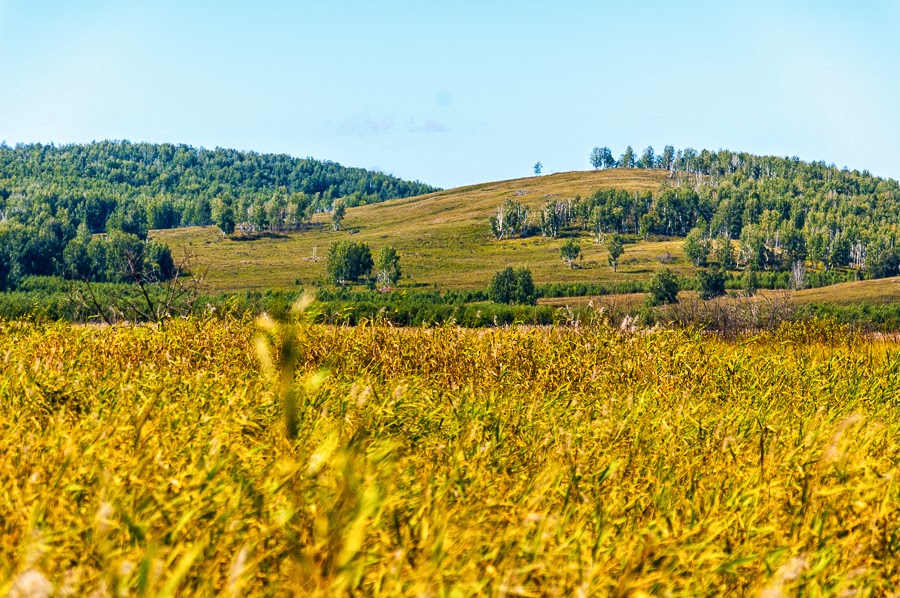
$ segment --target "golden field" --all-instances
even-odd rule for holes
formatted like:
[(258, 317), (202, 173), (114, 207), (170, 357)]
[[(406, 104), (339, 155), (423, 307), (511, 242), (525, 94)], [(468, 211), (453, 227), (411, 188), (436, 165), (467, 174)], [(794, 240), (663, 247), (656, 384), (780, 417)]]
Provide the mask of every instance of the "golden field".
[(406, 329), (366, 325), (354, 328), (206, 320), (171, 321), (163, 328), (0, 323), (0, 595), (383, 595), (390, 596), (687, 595), (894, 595), (898, 588), (900, 541), (900, 345), (816, 323), (789, 325), (774, 333), (728, 342), (690, 332), (667, 330), (626, 333), (601, 325), (584, 328)]

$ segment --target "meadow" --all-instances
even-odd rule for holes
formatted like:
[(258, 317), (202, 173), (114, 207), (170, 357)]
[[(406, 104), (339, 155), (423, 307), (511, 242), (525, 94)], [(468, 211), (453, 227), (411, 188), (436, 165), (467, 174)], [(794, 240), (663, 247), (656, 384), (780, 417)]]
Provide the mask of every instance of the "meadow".
[(622, 331), (608, 326), (468, 330), (452, 326), (414, 329), (366, 324), (350, 328), (306, 324), (302, 318), (295, 323), (225, 319), (172, 320), (163, 326), (110, 327), (0, 322), (0, 595), (424, 595), (459, 596), (618, 595), (892, 595), (898, 591), (900, 540), (900, 411), (900, 344), (821, 322), (786, 324), (776, 331), (729, 341), (685, 330)]

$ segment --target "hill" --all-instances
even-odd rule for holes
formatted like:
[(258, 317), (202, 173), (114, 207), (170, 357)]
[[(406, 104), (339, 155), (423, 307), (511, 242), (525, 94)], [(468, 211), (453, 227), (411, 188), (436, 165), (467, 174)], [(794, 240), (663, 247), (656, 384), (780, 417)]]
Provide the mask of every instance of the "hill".
[[(298, 279), (306, 285), (325, 276), (325, 255), (332, 241), (348, 238), (368, 242), (373, 249), (391, 244), (400, 250), (403, 270), (413, 283), (449, 289), (479, 289), (484, 287), (494, 271), (506, 266), (529, 266), (538, 282), (608, 282), (646, 276), (655, 271), (661, 257), (680, 255), (680, 240), (649, 241), (627, 245), (622, 267), (614, 274), (606, 262), (606, 250), (585, 240), (583, 258), (578, 268), (568, 269), (559, 258), (559, 248), (564, 239), (539, 236), (497, 242), (491, 235), (488, 218), (505, 199), (513, 197), (535, 210), (554, 197), (564, 198), (585, 197), (600, 189), (618, 189), (634, 192), (655, 192), (668, 176), (661, 170), (617, 169), (600, 171), (563, 173), (476, 185), (349, 209), (339, 232), (331, 231), (325, 213), (312, 218), (319, 228), (246, 240), (225, 238), (216, 227), (186, 228), (152, 232), (151, 237), (168, 244), (177, 255), (183, 249), (193, 252), (200, 263), (209, 268), (211, 288), (224, 291), (294, 287)], [(684, 260), (674, 266), (687, 273), (693, 269)]]
[(105, 141), (96, 143), (64, 145), (22, 144), (11, 147), (0, 144), (0, 219), (11, 217), (27, 222), (46, 212), (59, 219), (87, 223), (94, 233), (105, 230), (108, 217), (129, 199), (135, 202), (128, 208), (138, 212), (150, 228), (169, 228), (179, 226), (212, 224), (222, 207), (231, 207), (239, 223), (256, 202), (269, 202), (275, 193), (304, 195), (304, 206), (311, 210), (330, 209), (334, 198), (344, 198), (348, 205), (358, 205), (432, 192), (434, 187), (363, 169), (346, 167), (333, 162), (275, 154), (264, 154), (219, 148), (211, 150), (184, 145), (139, 143), (124, 141)]

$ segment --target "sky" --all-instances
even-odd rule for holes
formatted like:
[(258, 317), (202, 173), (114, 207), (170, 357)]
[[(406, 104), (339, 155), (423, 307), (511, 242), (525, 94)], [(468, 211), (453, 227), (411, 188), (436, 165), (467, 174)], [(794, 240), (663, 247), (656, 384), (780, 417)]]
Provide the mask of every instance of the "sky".
[(900, 0), (704, 2), (687, 0), (628, 2), (381, 1), (167, 0), (0, 0), (0, 141), (69, 143), (108, 139), (175, 143), (307, 156), (377, 170), (445, 188), (530, 175), (538, 160), (546, 173), (588, 169), (590, 149), (608, 145), (618, 157), (629, 144), (639, 151), (648, 145), (737, 150), (818, 160), (900, 179), (896, 148), (900, 135)]

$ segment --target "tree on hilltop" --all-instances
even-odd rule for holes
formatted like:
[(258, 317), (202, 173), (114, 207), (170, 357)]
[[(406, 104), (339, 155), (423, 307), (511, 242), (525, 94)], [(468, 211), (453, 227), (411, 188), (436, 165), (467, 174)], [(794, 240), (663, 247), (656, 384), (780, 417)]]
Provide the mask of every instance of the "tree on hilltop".
[(620, 158), (618, 165), (619, 168), (635, 168), (635, 156), (633, 148), (630, 145), (626, 147), (624, 154)]

